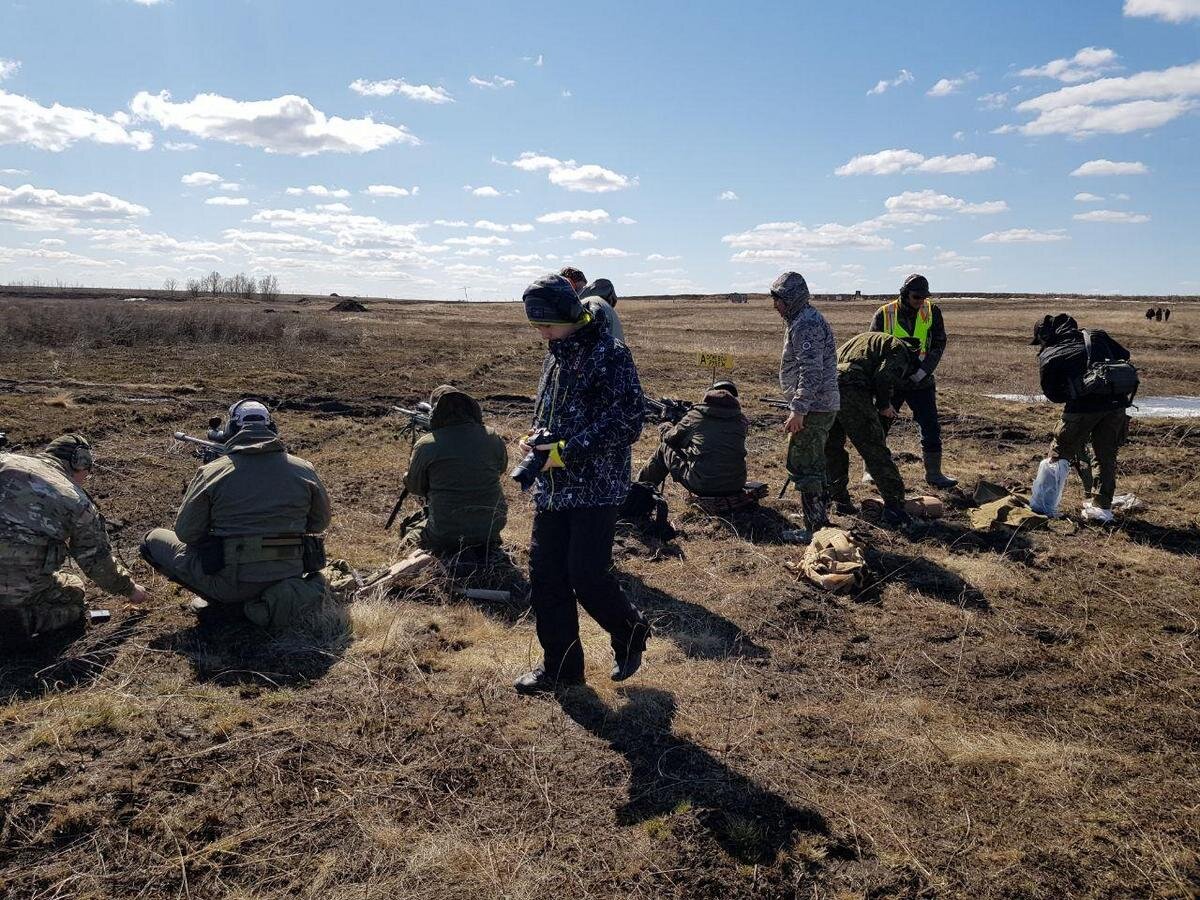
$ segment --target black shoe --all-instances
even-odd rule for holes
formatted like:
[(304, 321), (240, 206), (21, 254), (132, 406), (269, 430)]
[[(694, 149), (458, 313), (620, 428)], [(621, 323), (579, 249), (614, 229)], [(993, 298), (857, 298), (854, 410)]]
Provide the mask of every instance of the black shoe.
[(564, 687), (581, 685), (585, 682), (583, 678), (555, 678), (547, 674), (544, 667), (540, 666), (522, 675), (514, 681), (514, 688), (519, 694), (530, 695), (541, 693), (550, 693)]
[(858, 513), (858, 509), (850, 496), (833, 498), (832, 502), (837, 513), (843, 515), (854, 515)]
[(889, 505), (885, 504), (881, 517), (881, 524), (887, 528), (894, 528), (903, 529), (913, 526), (913, 519), (906, 511), (902, 505)]
[(641, 667), (644, 650), (632, 650), (622, 657), (618, 656), (612, 668), (611, 679), (616, 682), (621, 682), (633, 676)]

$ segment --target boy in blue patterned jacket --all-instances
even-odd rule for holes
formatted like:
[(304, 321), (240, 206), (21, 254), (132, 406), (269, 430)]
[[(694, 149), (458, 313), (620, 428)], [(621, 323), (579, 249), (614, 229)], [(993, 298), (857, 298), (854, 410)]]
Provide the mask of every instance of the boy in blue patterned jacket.
[(612, 545), (619, 508), (630, 486), (631, 446), (640, 437), (645, 405), (637, 372), (627, 347), (589, 317), (567, 279), (549, 274), (530, 285), (523, 297), (527, 316), (548, 346), (538, 393), (533, 430), (550, 432), (557, 441), (537, 446), (550, 456), (534, 487), (535, 513), (530, 552), (530, 586), (538, 637), (544, 653), (544, 663), (515, 681), (518, 692), (534, 693), (584, 681), (584, 657), (579, 638), (577, 602), (609, 633), (615, 657), (611, 678), (622, 682), (639, 669), (649, 630), (646, 620), (626, 597), (612, 570)]

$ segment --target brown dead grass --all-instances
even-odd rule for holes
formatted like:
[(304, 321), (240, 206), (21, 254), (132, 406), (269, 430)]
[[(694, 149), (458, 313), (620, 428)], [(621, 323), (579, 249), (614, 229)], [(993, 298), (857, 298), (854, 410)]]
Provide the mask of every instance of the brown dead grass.
[[(1065, 897), (1190, 896), (1200, 879), (1197, 833), (1200, 547), (1199, 431), (1192, 424), (1137, 421), (1122, 457), (1121, 485), (1150, 501), (1150, 512), (1108, 532), (1063, 521), (1029, 536), (974, 536), (958, 506), (926, 536), (911, 540), (856, 522), (884, 583), (856, 598), (829, 597), (794, 581), (782, 565), (799, 551), (776, 540), (797, 502), (771, 500), (759, 519), (724, 523), (685, 510), (671, 492), (682, 556), (624, 534), (616, 556), (627, 588), (657, 624), (645, 671), (623, 687), (608, 681), (606, 637), (583, 617), (590, 687), (553, 701), (516, 698), (508, 683), (537, 657), (528, 610), (469, 603), (436, 578), (397, 598), (367, 598), (283, 641), (236, 632), (203, 639), (178, 607), (183, 594), (147, 571), (130, 551), (144, 530), (169, 521), (195, 460), (170, 448), (169, 431), (195, 429), (244, 390), (309, 403), (278, 415), (285, 439), (319, 468), (337, 504), (330, 551), (368, 569), (395, 558), (394, 536), (381, 530), (408, 456), (395, 421), (372, 412), (451, 380), (481, 397), (532, 392), (541, 351), (515, 305), (375, 304), (358, 341), (312, 349), (267, 341), (242, 360), (187, 341), (145, 346), (6, 347), (0, 421), (18, 446), (32, 448), (69, 429), (92, 436), (100, 467), (90, 487), (115, 528), (117, 547), (157, 599), (144, 619), (124, 611), (55, 658), (0, 660), (0, 888), (11, 897), (576, 897)], [(1036, 366), (1025, 336), (1043, 309), (1016, 301), (946, 302), (952, 344), (939, 375), (951, 471), (1025, 487), (1055, 425), (1054, 408), (1003, 405), (980, 395), (1036, 389)], [(668, 301), (622, 304), (620, 310), (648, 391), (693, 398), (706, 381), (691, 361), (696, 350), (733, 351), (751, 425), (751, 475), (778, 484), (783, 474), (780, 417), (751, 399), (772, 392), (782, 325), (762, 304)], [(1068, 301), (1064, 308), (1120, 337), (1147, 373), (1144, 394), (1198, 393), (1200, 307), (1176, 306), (1171, 324), (1146, 324), (1136, 304)], [(506, 542), (521, 572), (531, 519), (527, 501), (513, 493)], [(873, 306), (848, 303), (825, 307), (840, 339), (865, 326)], [(492, 424), (513, 439), (528, 422), (521, 407), (485, 400)], [(916, 429), (902, 421), (893, 442), (906, 477), (918, 477)], [(277, 316), (340, 328), (338, 315), (279, 302)], [(319, 412), (318, 400), (337, 397), (362, 411), (349, 416)], [(649, 432), (634, 451), (638, 462), (653, 449)], [(253, 305), (221, 310), (262, 319)]]

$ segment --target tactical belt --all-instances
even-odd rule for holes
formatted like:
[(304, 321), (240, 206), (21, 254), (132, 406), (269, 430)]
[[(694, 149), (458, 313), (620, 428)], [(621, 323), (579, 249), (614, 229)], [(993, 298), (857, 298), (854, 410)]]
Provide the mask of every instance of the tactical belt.
[(259, 535), (224, 538), (224, 563), (229, 564), (235, 563), (239, 564), (297, 560), (303, 556), (303, 536), (299, 535), (267, 536)]

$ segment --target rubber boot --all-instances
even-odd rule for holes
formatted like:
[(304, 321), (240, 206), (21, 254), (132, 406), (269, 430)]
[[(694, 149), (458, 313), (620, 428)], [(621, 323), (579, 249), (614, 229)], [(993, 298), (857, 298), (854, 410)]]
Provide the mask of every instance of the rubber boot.
[(924, 453), (925, 477), (926, 483), (934, 487), (945, 489), (954, 487), (958, 484), (958, 480), (942, 473), (941, 468), (942, 453)]
[(807, 530), (814, 534), (819, 530), (829, 526), (827, 503), (824, 495), (810, 492), (802, 492), (801, 497), (804, 521)]

